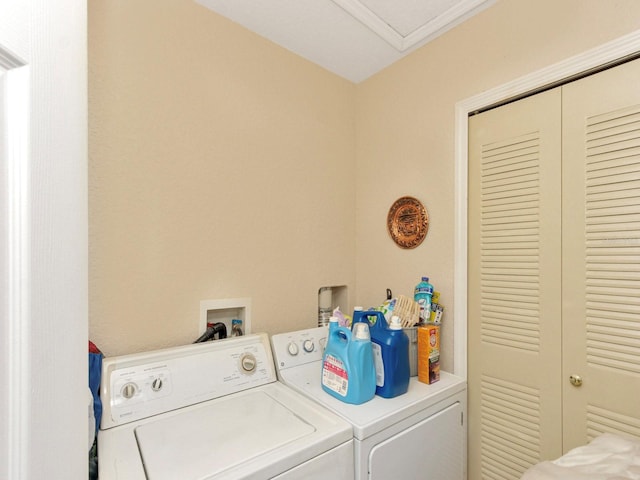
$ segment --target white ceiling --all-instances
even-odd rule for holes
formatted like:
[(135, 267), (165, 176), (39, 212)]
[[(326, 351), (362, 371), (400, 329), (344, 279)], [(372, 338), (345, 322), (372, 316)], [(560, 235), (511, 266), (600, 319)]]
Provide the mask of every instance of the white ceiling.
[(348, 80), (357, 83), (362, 81), (398, 60), (412, 51), (495, 3), (498, 0), (194, 0), (198, 3), (242, 25), (252, 31)]

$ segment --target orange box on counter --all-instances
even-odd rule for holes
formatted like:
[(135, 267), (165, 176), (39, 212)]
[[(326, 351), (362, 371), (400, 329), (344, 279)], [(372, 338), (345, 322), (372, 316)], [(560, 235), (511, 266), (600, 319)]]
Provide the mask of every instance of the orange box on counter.
[(418, 381), (429, 384), (434, 383), (440, 379), (440, 365), (439, 361), (440, 339), (440, 325), (426, 325), (417, 328), (417, 359)]

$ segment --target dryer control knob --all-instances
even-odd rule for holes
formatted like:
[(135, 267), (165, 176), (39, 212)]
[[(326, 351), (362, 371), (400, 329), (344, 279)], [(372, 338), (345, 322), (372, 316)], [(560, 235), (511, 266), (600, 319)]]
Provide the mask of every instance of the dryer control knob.
[(288, 353), (293, 356), (297, 355), (299, 353), (299, 349), (297, 345), (297, 344), (292, 341), (292, 342), (289, 343), (287, 347)]
[(313, 340), (308, 339), (304, 341), (303, 345), (303, 349), (307, 352), (309, 353), (313, 351), (315, 347)]

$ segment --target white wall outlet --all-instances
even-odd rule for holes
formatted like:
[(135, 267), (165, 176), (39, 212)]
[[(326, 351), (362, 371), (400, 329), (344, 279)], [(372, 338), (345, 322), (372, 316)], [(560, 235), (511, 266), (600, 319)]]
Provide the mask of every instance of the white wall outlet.
[(243, 332), (245, 334), (251, 333), (251, 298), (237, 298), (233, 299), (225, 299), (203, 300), (200, 303), (200, 315), (199, 334), (205, 333), (208, 323), (223, 322), (227, 329), (227, 337), (232, 337), (232, 319), (241, 319)]

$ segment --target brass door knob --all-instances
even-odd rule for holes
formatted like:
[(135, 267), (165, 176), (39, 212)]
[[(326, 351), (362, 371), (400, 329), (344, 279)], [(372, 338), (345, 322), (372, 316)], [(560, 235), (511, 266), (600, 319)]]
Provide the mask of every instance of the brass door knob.
[(573, 386), (578, 387), (582, 385), (582, 380), (581, 376), (577, 375), (570, 375), (570, 382)]

